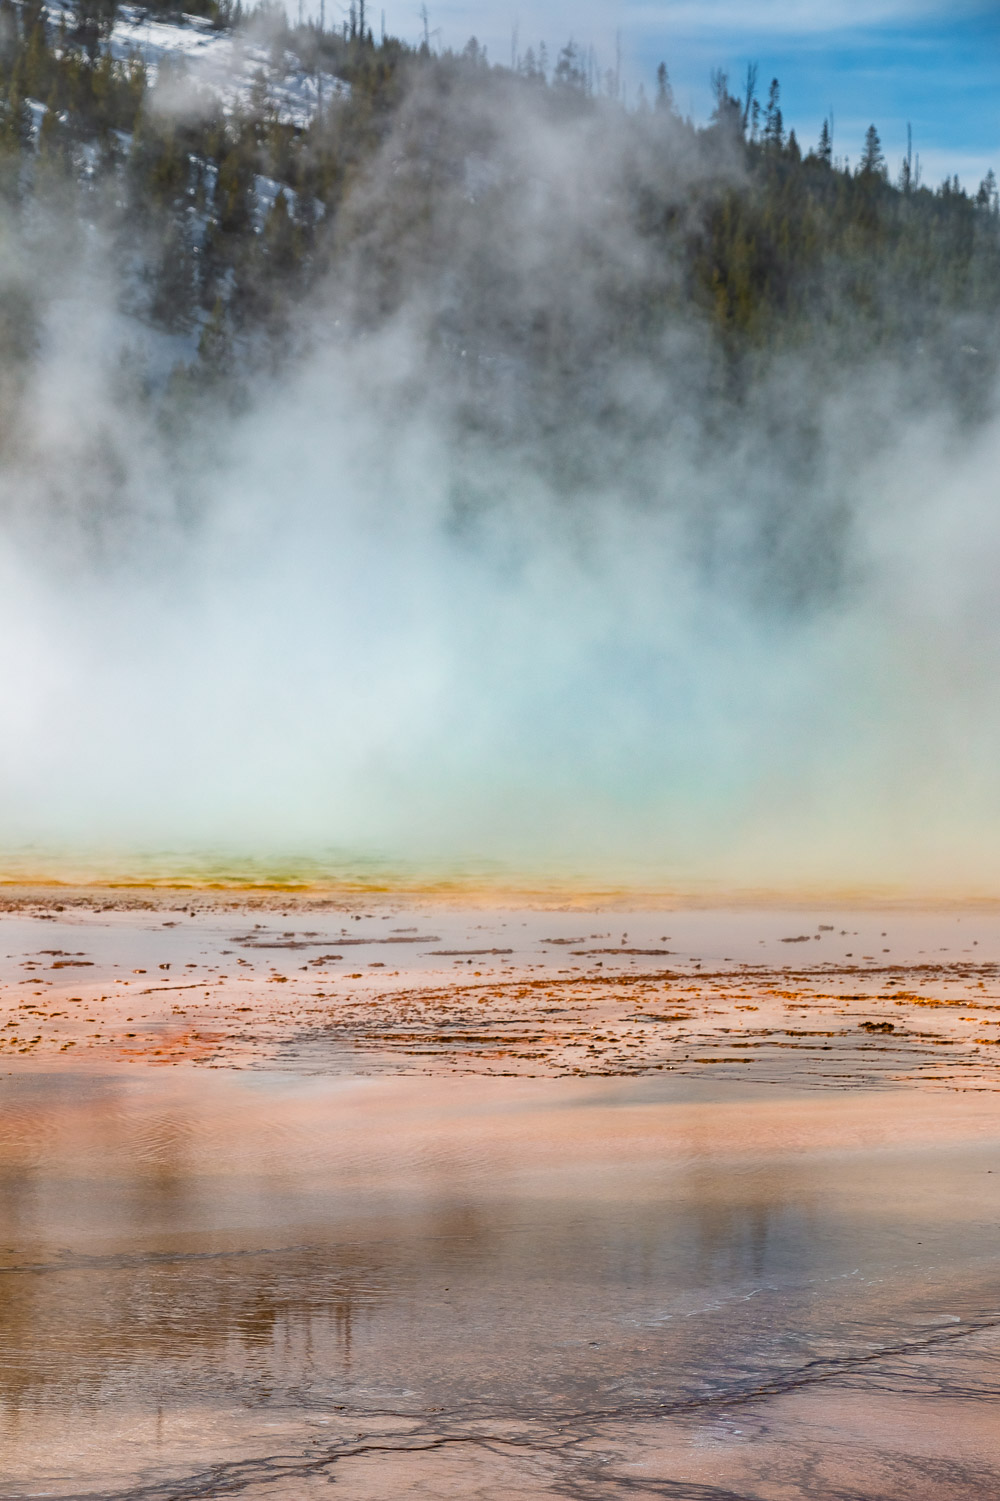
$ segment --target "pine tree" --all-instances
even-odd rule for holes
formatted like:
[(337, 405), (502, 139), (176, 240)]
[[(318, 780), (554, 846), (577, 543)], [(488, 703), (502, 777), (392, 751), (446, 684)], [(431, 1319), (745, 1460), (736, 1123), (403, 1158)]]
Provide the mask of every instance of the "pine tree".
[(545, 83), (544, 72), (532, 46), (529, 46), (519, 64), (519, 70), (523, 76), (531, 82), (540, 83)]
[(756, 120), (759, 114), (759, 106), (756, 96), (758, 69), (757, 63), (750, 63), (747, 67), (744, 89), (744, 99), (742, 123), (744, 133), (750, 130), (752, 139), (755, 132)]
[(117, 0), (76, 0), (75, 6), (76, 22), (75, 33), (77, 41), (83, 46), (92, 60), (97, 58), (101, 42), (107, 40), (113, 28), (117, 10)]
[(865, 138), (864, 148), (858, 169), (859, 175), (868, 177), (885, 175), (885, 160), (876, 126), (873, 124), (868, 127)]
[(263, 239), (268, 259), (275, 274), (284, 278), (295, 268), (297, 251), (295, 227), (289, 212), (287, 195), (281, 190), (276, 196), (263, 230)]
[(769, 90), (765, 116), (764, 137), (765, 143), (774, 150), (780, 150), (784, 143), (784, 132), (782, 112), (780, 108), (780, 88), (778, 78), (773, 78)]
[(54, 84), (50, 93), (45, 113), (40, 124), (38, 146), (39, 167), (43, 177), (50, 183), (64, 179), (70, 164), (66, 148), (65, 135), (60, 118), (58, 87)]
[(711, 83), (716, 102), (711, 118), (712, 124), (726, 134), (742, 135), (743, 127), (743, 112), (741, 101), (730, 94), (728, 75), (724, 70), (718, 69), (711, 73)]
[(674, 94), (665, 62), (661, 61), (657, 69), (657, 89), (655, 106), (658, 111), (669, 113), (674, 112)]
[(829, 166), (832, 162), (832, 140), (828, 120), (824, 119), (821, 130), (817, 152), (818, 159)]
[(587, 88), (587, 77), (584, 67), (584, 59), (572, 38), (560, 52), (553, 75), (554, 83), (564, 88), (583, 93)]
[(169, 126), (163, 133), (154, 138), (150, 155), (147, 182), (154, 198), (164, 204), (174, 203), (183, 196), (189, 172), (189, 166), (186, 154), (177, 138), (177, 132)]
[(12, 0), (0, 0), (0, 66), (5, 70), (11, 66), (16, 55), (20, 40), (18, 14)]
[(110, 52), (103, 52), (90, 71), (90, 78), (94, 109), (94, 124), (99, 134), (106, 134), (111, 125), (114, 99), (114, 65)]
[(203, 327), (198, 346), (198, 362), (199, 372), (203, 379), (214, 382), (223, 378), (229, 373), (231, 363), (231, 343), (227, 325), (226, 308), (221, 298), (216, 298), (211, 316)]
[(226, 235), (239, 235), (247, 229), (251, 224), (254, 187), (254, 176), (253, 167), (239, 147), (235, 147), (225, 158), (219, 168), (215, 194), (219, 226)]
[(53, 60), (48, 47), (44, 21), (40, 21), (32, 29), (24, 56), (23, 67), (23, 89), (26, 97), (40, 100), (46, 97), (49, 91)]
[(0, 126), (0, 136), (5, 151), (12, 154), (21, 152), (32, 140), (32, 116), (26, 100), (26, 92), (24, 86), (24, 58), (22, 53), (15, 64), (8, 88)]
[(159, 263), (153, 274), (153, 291), (150, 303), (150, 313), (155, 321), (170, 331), (183, 331), (191, 327), (196, 288), (196, 270), (192, 249), (190, 232), (184, 219), (172, 215), (165, 235)]
[(907, 129), (907, 151), (901, 165), (899, 181), (900, 190), (907, 195), (912, 192), (916, 184), (914, 180), (912, 142), (912, 127), (908, 122)]

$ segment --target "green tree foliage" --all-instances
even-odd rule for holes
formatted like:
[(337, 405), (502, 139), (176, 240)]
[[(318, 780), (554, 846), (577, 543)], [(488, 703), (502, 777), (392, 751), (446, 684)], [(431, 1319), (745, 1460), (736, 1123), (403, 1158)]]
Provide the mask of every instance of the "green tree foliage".
[(764, 133), (765, 144), (773, 151), (781, 151), (785, 139), (783, 117), (780, 105), (780, 87), (778, 79), (773, 78), (769, 90), (765, 116)]
[(197, 264), (193, 246), (191, 226), (186, 220), (173, 217), (167, 219), (162, 236), (162, 248), (159, 261), (151, 270), (152, 294), (149, 310), (152, 317), (160, 326), (174, 332), (189, 330), (194, 324), (197, 306), (198, 281)]
[(107, 41), (113, 27), (117, 9), (117, 0), (75, 0), (75, 17), (74, 38), (86, 51), (91, 58), (96, 58), (102, 43)]
[(886, 174), (886, 164), (878, 132), (874, 124), (868, 127), (858, 170), (861, 175), (871, 177), (878, 176), (883, 178)]
[(588, 74), (584, 57), (577, 45), (571, 39), (558, 55), (553, 77), (554, 85), (564, 89), (584, 93), (588, 91)]
[[(0, 0), (0, 191), (13, 222), (35, 197), (60, 203), (83, 223), (99, 216), (119, 261), (130, 310), (187, 344), (172, 390), (221, 389), (252, 358), (272, 359), (289, 345), (298, 301), (322, 277), (351, 280), (358, 319), (378, 322), (417, 290), (419, 306), (436, 309), (441, 347), (482, 348), (484, 368), (495, 354), (570, 390), (608, 352), (654, 358), (657, 344), (686, 319), (720, 360), (734, 389), (748, 389), (763, 353), (776, 348), (822, 349), (861, 359), (876, 350), (945, 348), (959, 325), (981, 364), (994, 357), (1000, 298), (1000, 227), (996, 178), (991, 172), (971, 196), (952, 178), (934, 193), (921, 185), (910, 146), (893, 185), (877, 128), (869, 127), (858, 169), (848, 172), (833, 157), (832, 122), (824, 120), (817, 147), (803, 155), (782, 114), (779, 80), (758, 100), (756, 66), (734, 93), (725, 72), (712, 73), (712, 119), (701, 129), (677, 113), (666, 62), (655, 71), (654, 108), (623, 109), (616, 73), (600, 75), (591, 56), (570, 40), (550, 67), (545, 46), (532, 47), (508, 69), (494, 67), (476, 42), (455, 53), (374, 37), (367, 8), (356, 2), (336, 30), (290, 23), (277, 5), (256, 19), (270, 28), (269, 57), (293, 53), (314, 82), (320, 104), (309, 124), (295, 123), (277, 107), (263, 68), (240, 109), (225, 111), (208, 97), (186, 115), (159, 106), (140, 58), (113, 57), (108, 41), (115, 0), (78, 0), (71, 19), (57, 24), (38, 0)], [(615, 227), (635, 238), (628, 274), (606, 255), (606, 239), (568, 246), (560, 280), (533, 288), (530, 313), (504, 316), (502, 290), (513, 273), (502, 252), (512, 232), (502, 206), (513, 187), (493, 160), (498, 120), (518, 111), (611, 141), (622, 166), (612, 192)], [(443, 227), (461, 223), (476, 234), (487, 220), (496, 229), (467, 283), (480, 289), (466, 304), (445, 284), (464, 240)], [(184, 2), (222, 27), (240, 22), (239, 0)], [(533, 232), (556, 245), (565, 232), (556, 196)], [(159, 67), (160, 98), (186, 84), (181, 64)], [(574, 315), (574, 276), (586, 290), (586, 316)], [(462, 188), (472, 162), (486, 186)], [(178, 17), (178, 6), (159, 0), (152, 14)], [(19, 359), (31, 359), (31, 340), (13, 343)], [(686, 163), (679, 190), (673, 163)]]
[(666, 64), (661, 61), (657, 69), (657, 81), (655, 106), (658, 111), (668, 114), (674, 112), (674, 95)]
[(743, 112), (740, 100), (729, 93), (729, 81), (728, 74), (721, 70), (714, 70), (710, 80), (715, 102), (711, 118), (712, 127), (723, 137), (736, 137), (743, 135)]
[(1000, 210), (1000, 196), (998, 192), (997, 179), (994, 170), (990, 168), (981, 183), (976, 196), (976, 202), (978, 206), (991, 212), (996, 216)]
[(254, 158), (246, 143), (241, 141), (228, 152), (219, 166), (215, 194), (216, 223), (221, 234), (234, 240), (246, 234), (251, 227), (254, 201)]

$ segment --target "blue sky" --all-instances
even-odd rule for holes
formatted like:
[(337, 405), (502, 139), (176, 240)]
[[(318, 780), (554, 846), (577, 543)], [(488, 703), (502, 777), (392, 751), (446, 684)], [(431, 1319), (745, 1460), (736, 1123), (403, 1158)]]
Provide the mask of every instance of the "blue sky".
[[(750, 60), (758, 62), (761, 92), (773, 76), (780, 78), (785, 116), (806, 146), (816, 140), (823, 117), (832, 109), (835, 120), (835, 151), (856, 161), (867, 124), (876, 123), (894, 170), (905, 149), (907, 121), (911, 122), (926, 181), (935, 186), (945, 174), (957, 173), (966, 186), (975, 187), (989, 165), (1000, 171), (1000, 0), (824, 0), (755, 0), (541, 0), (533, 5), (504, 0), (427, 0), (430, 27), (438, 44), (459, 48), (474, 33), (496, 61), (509, 61), (515, 25), (521, 50), (544, 39), (552, 57), (569, 37), (595, 49), (601, 68), (614, 64), (617, 34), (621, 36), (623, 70), (633, 94), (641, 79), (650, 90), (658, 61), (666, 60), (682, 111), (702, 121), (710, 110), (709, 72), (720, 65), (738, 82)], [(420, 0), (388, 0), (385, 19), (389, 30), (414, 41), (421, 35)]]

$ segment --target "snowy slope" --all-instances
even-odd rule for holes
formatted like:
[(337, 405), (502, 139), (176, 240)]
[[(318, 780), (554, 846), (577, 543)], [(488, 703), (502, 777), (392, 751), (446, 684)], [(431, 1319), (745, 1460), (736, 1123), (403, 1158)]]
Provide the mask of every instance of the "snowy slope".
[[(110, 48), (115, 59), (142, 58), (153, 84), (165, 60), (186, 63), (184, 93), (177, 98), (178, 107), (196, 107), (199, 91), (220, 100), (226, 114), (248, 106), (257, 81), (263, 76), (267, 98), (282, 122), (305, 128), (321, 106), (350, 94), (349, 84), (331, 74), (307, 72), (293, 52), (284, 52), (277, 60), (271, 50), (249, 35), (217, 30), (204, 18), (184, 16), (179, 23), (153, 18), (139, 7), (121, 6), (111, 37)], [(57, 0), (47, 8), (52, 19), (57, 22), (64, 11), (69, 17), (70, 7)]]

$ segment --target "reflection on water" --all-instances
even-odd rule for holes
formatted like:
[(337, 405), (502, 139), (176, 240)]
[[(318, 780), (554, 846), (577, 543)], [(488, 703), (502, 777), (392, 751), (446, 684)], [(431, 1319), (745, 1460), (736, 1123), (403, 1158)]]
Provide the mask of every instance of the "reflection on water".
[(321, 1082), (182, 1072), (9, 1077), (0, 1082), (0, 1425), (3, 1496), (309, 1496), (335, 1479), (347, 1495), (953, 1496), (1000, 1490), (1000, 1464), (982, 1399), (995, 1385), (1000, 1305), (995, 1243), (1000, 1184), (1000, 1111), (988, 1100), (934, 1102), (952, 1115), (940, 1145), (928, 1144), (927, 1103), (912, 1095), (807, 1100), (656, 1084), (404, 1079)]

